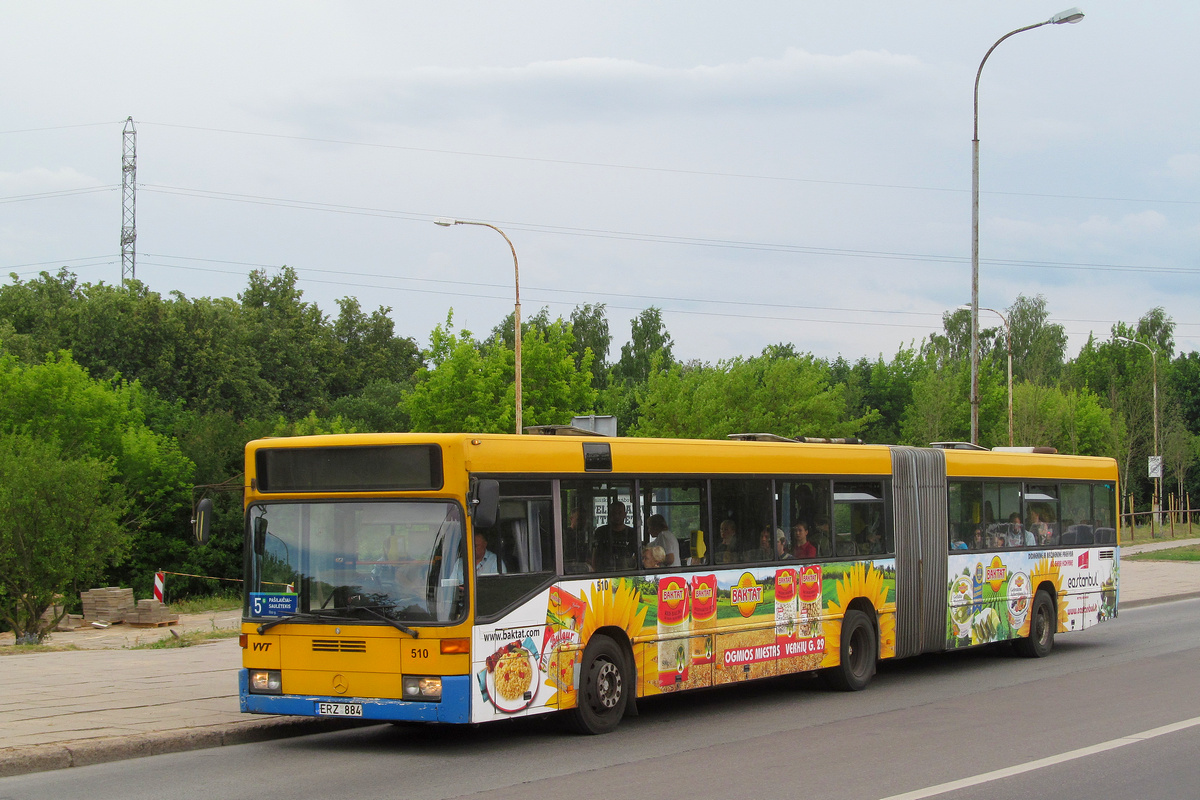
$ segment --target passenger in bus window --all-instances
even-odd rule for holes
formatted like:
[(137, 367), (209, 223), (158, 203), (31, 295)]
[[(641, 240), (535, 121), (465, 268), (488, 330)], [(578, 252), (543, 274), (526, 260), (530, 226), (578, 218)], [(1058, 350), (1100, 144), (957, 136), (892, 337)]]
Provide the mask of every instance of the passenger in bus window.
[(720, 541), (717, 547), (715, 559), (715, 563), (732, 563), (738, 559), (737, 531), (736, 524), (732, 519), (726, 519), (719, 524)]
[(809, 534), (809, 524), (802, 520), (796, 522), (793, 526), (792, 530), (793, 536), (793, 554), (796, 558), (805, 559), (818, 558), (818, 551), (816, 546), (808, 540)]
[(787, 536), (782, 529), (777, 528), (775, 534), (776, 550), (776, 559), (781, 560), (794, 558), (790, 548), (789, 548)]
[(1007, 535), (1002, 524), (993, 524), (988, 531), (988, 549), (1002, 549), (1007, 547)]
[(974, 526), (969, 544), (969, 549), (974, 550), (980, 550), (985, 549), (985, 540), (984, 527), (981, 523)]
[(607, 571), (633, 568), (638, 550), (633, 528), (625, 524), (626, 506), (622, 501), (614, 501), (609, 506), (607, 523), (597, 528), (595, 532), (595, 549), (594, 562), (597, 571)]
[(751, 551), (747, 552), (744, 560), (752, 562), (759, 561), (769, 561), (774, 559), (774, 549), (772, 546), (772, 535), (769, 523), (760, 532), (758, 547)]
[(647, 521), (647, 532), (650, 538), (649, 546), (661, 548), (665, 555), (659, 566), (675, 566), (680, 564), (680, 557), (678, 539), (668, 530), (668, 524), (662, 514), (653, 514)]
[(661, 546), (646, 546), (642, 548), (642, 564), (645, 569), (656, 569), (666, 566), (667, 555)]
[(1043, 521), (1041, 517), (1041, 512), (1036, 508), (1030, 508), (1030, 521), (1028, 527), (1029, 532), (1033, 535), (1038, 546), (1047, 546), (1052, 544), (1053, 529), (1048, 523)]
[(1009, 530), (1007, 536), (1007, 547), (1014, 547), (1035, 546), (1035, 541), (1032, 532), (1025, 529), (1019, 513), (1013, 512), (1009, 517)]
[(564, 562), (581, 562), (586, 560), (586, 556), (583, 550), (583, 539), (580, 527), (580, 511), (578, 507), (570, 510), (563, 533)]
[(863, 540), (858, 545), (858, 552), (860, 555), (881, 554), (884, 552), (884, 545), (877, 529), (873, 525), (862, 532)]

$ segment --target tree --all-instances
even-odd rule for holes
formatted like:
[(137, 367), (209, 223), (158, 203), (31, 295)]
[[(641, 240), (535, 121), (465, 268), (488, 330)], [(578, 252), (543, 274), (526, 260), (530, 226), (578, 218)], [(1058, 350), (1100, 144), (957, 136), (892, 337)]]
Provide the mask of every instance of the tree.
[[(1012, 333), (1012, 348), (1014, 381), (1023, 380), (1044, 385), (1053, 385), (1060, 375), (1064, 362), (1067, 344), (1066, 332), (1062, 325), (1050, 323), (1045, 299), (1041, 294), (1031, 299), (1020, 294), (1006, 312)], [(1008, 358), (1004, 332), (1001, 331), (995, 343), (994, 354), (997, 360)]]
[(515, 424), (514, 397), (514, 362), (512, 351), (500, 346), (489, 348), (486, 355), (467, 329), (455, 335), (452, 309), (444, 325), (437, 325), (430, 336), (431, 347), (423, 354), (429, 366), (418, 371), (413, 389), (404, 395), (404, 409), (410, 417), (413, 431), (444, 432), (460, 431), (477, 432), (510, 432)]
[(1173, 479), (1177, 488), (1177, 493), (1181, 501), (1186, 492), (1187, 474), (1197, 458), (1197, 448), (1200, 439), (1189, 431), (1177, 409), (1172, 409), (1166, 416), (1162, 431), (1161, 449), (1165, 470), (1164, 476)]
[(699, 364), (683, 365), (675, 364), (664, 370), (657, 361), (639, 401), (642, 414), (633, 427), (633, 435), (723, 439), (730, 433), (765, 432), (789, 436), (854, 436), (879, 417), (876, 410), (856, 418), (847, 418), (843, 386), (831, 384), (828, 366), (810, 355), (787, 358), (763, 357), (723, 361), (714, 366)]
[(661, 309), (652, 306), (639, 314), (631, 323), (631, 340), (621, 348), (621, 356), (614, 368), (614, 376), (617, 380), (640, 385), (646, 383), (650, 377), (652, 360), (656, 354), (661, 354), (661, 368), (668, 369), (674, 362), (672, 351), (674, 343), (663, 322)]
[(18, 642), (40, 642), (62, 618), (62, 613), (45, 620), (41, 615), (54, 604), (56, 596), (73, 595), (128, 553), (131, 537), (122, 520), (129, 506), (122, 488), (114, 479), (116, 471), (112, 465), (94, 457), (66, 457), (56, 444), (24, 434), (0, 433), (0, 618), (14, 631)]
[(959, 362), (942, 369), (928, 369), (912, 383), (912, 402), (903, 412), (900, 424), (901, 443), (916, 446), (924, 446), (937, 441), (963, 441), (967, 439), (970, 424), (969, 413), (970, 375), (969, 365)]
[(122, 488), (128, 503), (122, 525), (137, 534), (136, 546), (121, 571), (108, 573), (111, 580), (149, 588), (154, 570), (178, 562), (188, 544), (187, 525), (194, 466), (181, 452), (177, 441), (145, 426), (145, 410), (150, 401), (140, 384), (110, 383), (94, 380), (67, 355), (63, 354), (40, 365), (25, 367), (9, 356), (0, 356), (0, 432), (20, 434), (55, 444), (64, 459), (100, 461), (113, 467), (113, 478)]
[(296, 287), (297, 277), (293, 269), (285, 266), (278, 275), (269, 278), (263, 270), (255, 270), (250, 275), (248, 288), (240, 297), (249, 326), (248, 344), (258, 354), (263, 370), (277, 390), (279, 407), (288, 417), (300, 417), (314, 409), (323, 409), (329, 401), (329, 382), (333, 373), (334, 337), (325, 317), (316, 305), (302, 300), (303, 293)]
[(571, 313), (570, 322), (575, 345), (573, 349), (576, 366), (581, 372), (586, 354), (590, 351), (592, 355), (591, 372), (593, 389), (600, 390), (606, 386), (609, 369), (608, 356), (612, 339), (608, 322), (605, 313), (605, 303), (577, 306)]
[(1156, 348), (1159, 353), (1169, 359), (1173, 355), (1174, 349), (1173, 333), (1175, 324), (1162, 307), (1157, 307), (1147, 312), (1139, 319), (1136, 329), (1136, 336), (1129, 337), (1148, 342)]

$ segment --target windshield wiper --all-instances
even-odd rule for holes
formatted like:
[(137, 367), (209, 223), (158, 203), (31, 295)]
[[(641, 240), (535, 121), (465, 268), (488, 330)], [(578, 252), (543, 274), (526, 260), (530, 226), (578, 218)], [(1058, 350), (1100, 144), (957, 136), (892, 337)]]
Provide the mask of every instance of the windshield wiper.
[(410, 635), (415, 639), (420, 637), (417, 631), (390, 618), (376, 610), (379, 606), (358, 605), (356, 606), (348, 606), (343, 609), (334, 609), (340, 611), (344, 610), (347, 611), (359, 610), (364, 611), (385, 622), (395, 628)]
[(325, 620), (354, 621), (355, 617), (343, 616), (345, 609), (329, 609), (316, 611), (302, 612), (284, 617), (277, 618), (265, 623), (260, 624), (257, 628), (257, 632), (261, 635), (267, 630), (277, 625), (296, 621)]

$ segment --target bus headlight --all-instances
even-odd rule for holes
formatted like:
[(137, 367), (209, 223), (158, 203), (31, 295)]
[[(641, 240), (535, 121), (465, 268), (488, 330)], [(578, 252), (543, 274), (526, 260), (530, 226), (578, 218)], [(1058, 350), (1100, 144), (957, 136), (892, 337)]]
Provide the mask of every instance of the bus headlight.
[(282, 694), (282, 687), (281, 672), (277, 670), (250, 670), (250, 689), (251, 693), (268, 694)]
[(442, 677), (417, 676), (403, 676), (402, 681), (403, 699), (430, 702), (440, 701), (442, 694)]

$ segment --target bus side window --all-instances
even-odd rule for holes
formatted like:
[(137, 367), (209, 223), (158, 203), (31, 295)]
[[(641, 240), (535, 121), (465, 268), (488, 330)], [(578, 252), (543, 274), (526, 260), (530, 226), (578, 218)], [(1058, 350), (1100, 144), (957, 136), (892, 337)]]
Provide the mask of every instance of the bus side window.
[(773, 560), (774, 525), (771, 481), (761, 479), (721, 479), (712, 481), (712, 507), (718, 535), (713, 544), (716, 563), (752, 563)]
[(635, 532), (635, 508), (632, 484), (624, 482), (562, 480), (561, 485), (561, 503), (563, 510), (564, 574), (575, 574), (634, 570), (639, 563), (637, 538)]

